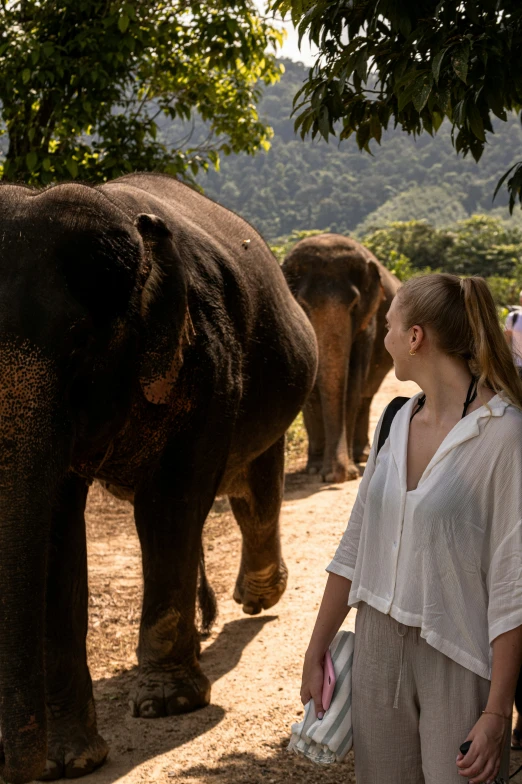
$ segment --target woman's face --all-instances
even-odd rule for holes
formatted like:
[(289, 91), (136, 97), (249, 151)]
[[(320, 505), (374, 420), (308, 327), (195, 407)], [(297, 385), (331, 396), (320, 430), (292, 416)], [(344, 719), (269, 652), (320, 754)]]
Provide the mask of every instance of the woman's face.
[(411, 380), (410, 374), (412, 357), (409, 353), (410, 349), (415, 350), (416, 339), (414, 335), (414, 328), (405, 330), (402, 323), (400, 308), (398, 304), (397, 297), (392, 302), (387, 314), (386, 319), (387, 333), (385, 337), (384, 344), (386, 349), (392, 358), (397, 379), (402, 381)]

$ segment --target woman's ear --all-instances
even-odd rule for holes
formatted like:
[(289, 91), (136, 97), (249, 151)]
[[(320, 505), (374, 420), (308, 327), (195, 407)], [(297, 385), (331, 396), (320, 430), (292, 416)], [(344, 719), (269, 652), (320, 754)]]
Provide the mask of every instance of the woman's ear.
[(418, 350), (423, 342), (425, 335), (425, 333), (422, 327), (418, 325), (411, 326), (410, 345), (410, 350)]
[(142, 336), (139, 374), (141, 387), (147, 400), (152, 403), (162, 404), (168, 401), (183, 361), (184, 348), (190, 341), (192, 327), (188, 310), (186, 277), (182, 261), (174, 245), (172, 234), (164, 221), (156, 215), (142, 213), (138, 215), (135, 224), (143, 240), (150, 270), (141, 295)]

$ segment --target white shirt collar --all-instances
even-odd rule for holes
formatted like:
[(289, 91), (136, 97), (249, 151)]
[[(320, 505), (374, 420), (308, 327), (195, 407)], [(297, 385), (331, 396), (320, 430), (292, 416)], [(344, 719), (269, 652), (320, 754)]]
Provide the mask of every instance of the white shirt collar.
[[(510, 403), (496, 393), (487, 404), (480, 407), (457, 422), (444, 439), (428, 464), (419, 482), (418, 487), (422, 483), (434, 466), (458, 445), (480, 434), (479, 420), (485, 417), (496, 416), (502, 416)], [(407, 453), (409, 430), (409, 422), (416, 403), (423, 393), (419, 392), (410, 399), (399, 411), (394, 419), (390, 435), (390, 448), (396, 463), (402, 484), (406, 487)]]

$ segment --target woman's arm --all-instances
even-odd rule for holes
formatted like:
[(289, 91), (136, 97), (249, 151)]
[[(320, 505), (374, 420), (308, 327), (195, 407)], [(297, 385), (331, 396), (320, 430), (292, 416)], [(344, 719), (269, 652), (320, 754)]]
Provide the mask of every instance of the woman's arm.
[(515, 691), (522, 661), (522, 625), (498, 636), (491, 644), (493, 653), (491, 686), (485, 711), (473, 728), (466, 739), (474, 741), (465, 757), (459, 754), (457, 760), (460, 775), (470, 780), (470, 784), (478, 784), (492, 780), (498, 775), (502, 751), (506, 738), (511, 728), (511, 715)]
[(491, 686), (486, 710), (502, 713), (507, 717), (511, 715), (515, 691), (522, 661), (522, 625), (498, 636), (491, 644), (493, 653)]
[(303, 671), (301, 691), (301, 700), (304, 705), (312, 698), (315, 705), (316, 715), (321, 719), (323, 711), (322, 703), (323, 667), (322, 663), (324, 655), (335, 635), (349, 612), (348, 599), (351, 586), (351, 581), (335, 573), (330, 573), (327, 582), (309, 645), (305, 657)]

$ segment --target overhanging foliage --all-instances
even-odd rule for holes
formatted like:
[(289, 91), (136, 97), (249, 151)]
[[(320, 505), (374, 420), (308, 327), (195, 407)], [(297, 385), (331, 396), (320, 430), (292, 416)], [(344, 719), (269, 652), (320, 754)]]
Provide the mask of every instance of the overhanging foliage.
[[(320, 54), (303, 87), (296, 96), (296, 126), (303, 136), (320, 134), (326, 139), (338, 132), (342, 139), (355, 134), (359, 148), (370, 152), (370, 141), (380, 143), (383, 129), (392, 124), (413, 135), (426, 131), (433, 135), (447, 116), (452, 124), (452, 137), (456, 151), (479, 160), (492, 127), (492, 116), (505, 120), (509, 111), (520, 111), (522, 104), (522, 4), (515, 0), (351, 0), (272, 0), (272, 9), (290, 15), (301, 36), (307, 35), (318, 46)], [(511, 210), (522, 193), (522, 164), (515, 164), (499, 183), (499, 188), (507, 178)]]
[[(279, 78), (281, 69), (266, 49), (282, 38), (278, 30), (259, 15), (252, 0), (191, 2), (184, 0), (56, 0), (3, 0), (0, 4), (0, 120), (10, 141), (1, 172), (4, 179), (40, 184), (67, 178), (101, 181), (129, 171), (144, 169), (186, 175), (219, 163), (219, 153), (250, 152), (269, 147), (270, 129), (258, 117), (256, 107), (263, 85)], [(188, 139), (171, 149), (160, 140), (158, 129), (162, 120), (191, 119), (196, 114), (209, 123), (210, 135), (206, 141), (192, 148)]]

